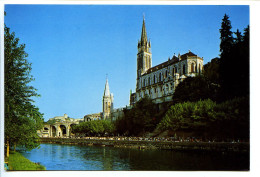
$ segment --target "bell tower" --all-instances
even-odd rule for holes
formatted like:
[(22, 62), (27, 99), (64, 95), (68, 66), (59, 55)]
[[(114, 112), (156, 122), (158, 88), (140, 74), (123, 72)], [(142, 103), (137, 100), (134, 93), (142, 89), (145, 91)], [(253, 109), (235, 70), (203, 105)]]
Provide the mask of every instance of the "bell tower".
[(103, 119), (105, 119), (109, 118), (111, 113), (113, 109), (113, 95), (112, 93), (110, 94), (109, 86), (108, 81), (108, 79), (106, 79), (105, 90), (104, 88), (103, 103)]
[(143, 22), (141, 36), (141, 40), (139, 41), (138, 39), (138, 45), (137, 62), (137, 80), (143, 74), (150, 68), (151, 68), (152, 64), (151, 44), (150, 39), (148, 42), (147, 36), (145, 24), (145, 20), (143, 16)]

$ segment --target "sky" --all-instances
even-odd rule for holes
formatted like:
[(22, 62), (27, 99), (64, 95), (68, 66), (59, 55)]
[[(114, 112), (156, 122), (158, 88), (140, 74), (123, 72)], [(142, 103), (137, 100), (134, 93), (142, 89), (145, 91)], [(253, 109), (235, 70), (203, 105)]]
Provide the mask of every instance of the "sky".
[(25, 50), (29, 55), (27, 59), (32, 63), (32, 74), (36, 80), (31, 83), (37, 89), (41, 97), (33, 99), (44, 115), (45, 121), (56, 116), (61, 116), (65, 114), (72, 118), (82, 118), (87, 114), (102, 112), (102, 100), (107, 75), (110, 90), (114, 95), (114, 108), (129, 106), (129, 98), (130, 90), (135, 91), (136, 82), (137, 52), (137, 44), (140, 39), (143, 17), (145, 18), (147, 34), (151, 41), (152, 57), (152, 66), (158, 65), (174, 55), (183, 54), (190, 50), (199, 56), (204, 58), (204, 64), (219, 56), (220, 35), (219, 30), (225, 13), (230, 17), (233, 32), (239, 29), (242, 33), (249, 23), (249, 5), (213, 5), (209, 6), (205, 5), (121, 5), (5, 5), (6, 16), (4, 22), (26, 46)]

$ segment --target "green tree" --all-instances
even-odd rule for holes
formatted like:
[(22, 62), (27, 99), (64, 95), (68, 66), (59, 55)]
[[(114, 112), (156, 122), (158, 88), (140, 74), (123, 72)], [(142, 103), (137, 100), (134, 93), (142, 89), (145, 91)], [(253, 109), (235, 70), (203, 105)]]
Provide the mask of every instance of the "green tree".
[(166, 130), (171, 130), (175, 132), (181, 131), (188, 132), (192, 132), (196, 136), (212, 138), (220, 140), (229, 139), (240, 139), (249, 140), (249, 108), (248, 104), (249, 100), (248, 97), (243, 97), (241, 98), (237, 98), (220, 103), (215, 102), (210, 100), (211, 99), (201, 101), (193, 102), (189, 102), (179, 103), (174, 105), (169, 109), (157, 128), (163, 131)]
[(216, 98), (216, 96), (218, 85), (209, 82), (206, 77), (202, 76), (204, 75), (198, 75), (200, 76), (193, 77), (189, 77), (180, 83), (178, 85), (175, 90), (173, 97), (173, 104), (189, 101), (193, 102), (196, 101), (207, 99), (209, 98), (214, 99)]
[(235, 33), (235, 37), (233, 37), (231, 29), (232, 28), (231, 23), (228, 16), (227, 17), (226, 13), (223, 19), (220, 31), (220, 37), (221, 41), (220, 46), (220, 77), (221, 93), (222, 101), (230, 99), (237, 97), (249, 95), (249, 25), (245, 30), (244, 37), (238, 29)]
[(220, 84), (219, 77), (219, 70), (220, 60), (217, 56), (215, 59), (214, 57), (211, 61), (204, 65), (203, 70), (203, 74), (207, 81), (208, 80), (211, 84), (218, 85)]
[(160, 119), (159, 114), (161, 117), (161, 114), (159, 110), (157, 104), (153, 103), (151, 99), (147, 97), (144, 97), (135, 104), (132, 109), (125, 109), (124, 112), (124, 117), (116, 121), (115, 124), (117, 133), (121, 134), (134, 135), (140, 135), (146, 133), (144, 132), (149, 132), (153, 131)]
[(33, 77), (30, 73), (31, 71), (31, 64), (27, 60), (28, 55), (25, 51), (25, 44), (19, 44), (19, 39), (15, 37), (15, 33), (13, 32), (11, 33), (9, 28), (5, 26), (4, 31), (4, 41), (5, 61), (4, 65), (5, 69), (5, 88), (4, 92), (5, 96), (5, 142), (7, 145), (7, 157), (9, 150), (9, 145), (15, 147), (19, 145), (23, 146), (28, 149), (32, 149), (38, 146), (37, 140), (38, 138), (37, 134), (37, 130), (41, 128), (43, 124), (43, 114), (39, 112), (39, 109), (33, 104), (34, 102), (32, 98), (40, 95), (36, 93), (37, 90), (32, 86), (28, 84), (35, 79)]
[(222, 93), (221, 93), (223, 101), (229, 98), (230, 94), (229, 93), (233, 90), (229, 87), (233, 84), (231, 84), (233, 77), (234, 74), (232, 72), (233, 66), (234, 68), (234, 63), (232, 60), (231, 53), (232, 47), (234, 43), (234, 39), (232, 34), (233, 34), (231, 30), (232, 29), (231, 22), (229, 19), (229, 17), (225, 14), (222, 20), (220, 32), (220, 41), (221, 39), (220, 48), (220, 81), (222, 89)]
[(101, 135), (110, 134), (114, 133), (115, 128), (113, 123), (111, 121), (107, 120), (98, 120), (94, 121), (90, 121), (81, 123), (77, 125), (73, 126), (72, 131), (72, 133), (88, 135), (94, 136)]

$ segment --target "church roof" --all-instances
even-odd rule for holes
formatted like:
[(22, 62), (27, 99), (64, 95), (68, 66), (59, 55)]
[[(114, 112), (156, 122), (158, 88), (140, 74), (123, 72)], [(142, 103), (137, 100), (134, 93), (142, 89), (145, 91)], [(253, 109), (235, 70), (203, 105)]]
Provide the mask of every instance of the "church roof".
[(197, 55), (196, 55), (190, 51), (189, 52), (182, 55), (181, 56), (182, 61), (183, 59), (187, 59), (189, 57), (193, 57), (191, 56), (197, 57)]
[(198, 57), (198, 56), (190, 51), (189, 52), (179, 56), (180, 57), (178, 57), (174, 55), (172, 58), (173, 59), (170, 59), (167, 61), (153, 67), (148, 69), (144, 75), (148, 74), (155, 71), (159, 70), (172, 64), (175, 63), (179, 62), (181, 60), (187, 59), (189, 57)]

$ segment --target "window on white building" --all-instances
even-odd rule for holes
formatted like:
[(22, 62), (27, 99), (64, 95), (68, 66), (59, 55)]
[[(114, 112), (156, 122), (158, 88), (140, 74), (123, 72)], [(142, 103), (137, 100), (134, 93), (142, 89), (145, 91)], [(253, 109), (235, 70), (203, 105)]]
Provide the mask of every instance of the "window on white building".
[(195, 72), (194, 71), (194, 63), (191, 63), (191, 73)]

